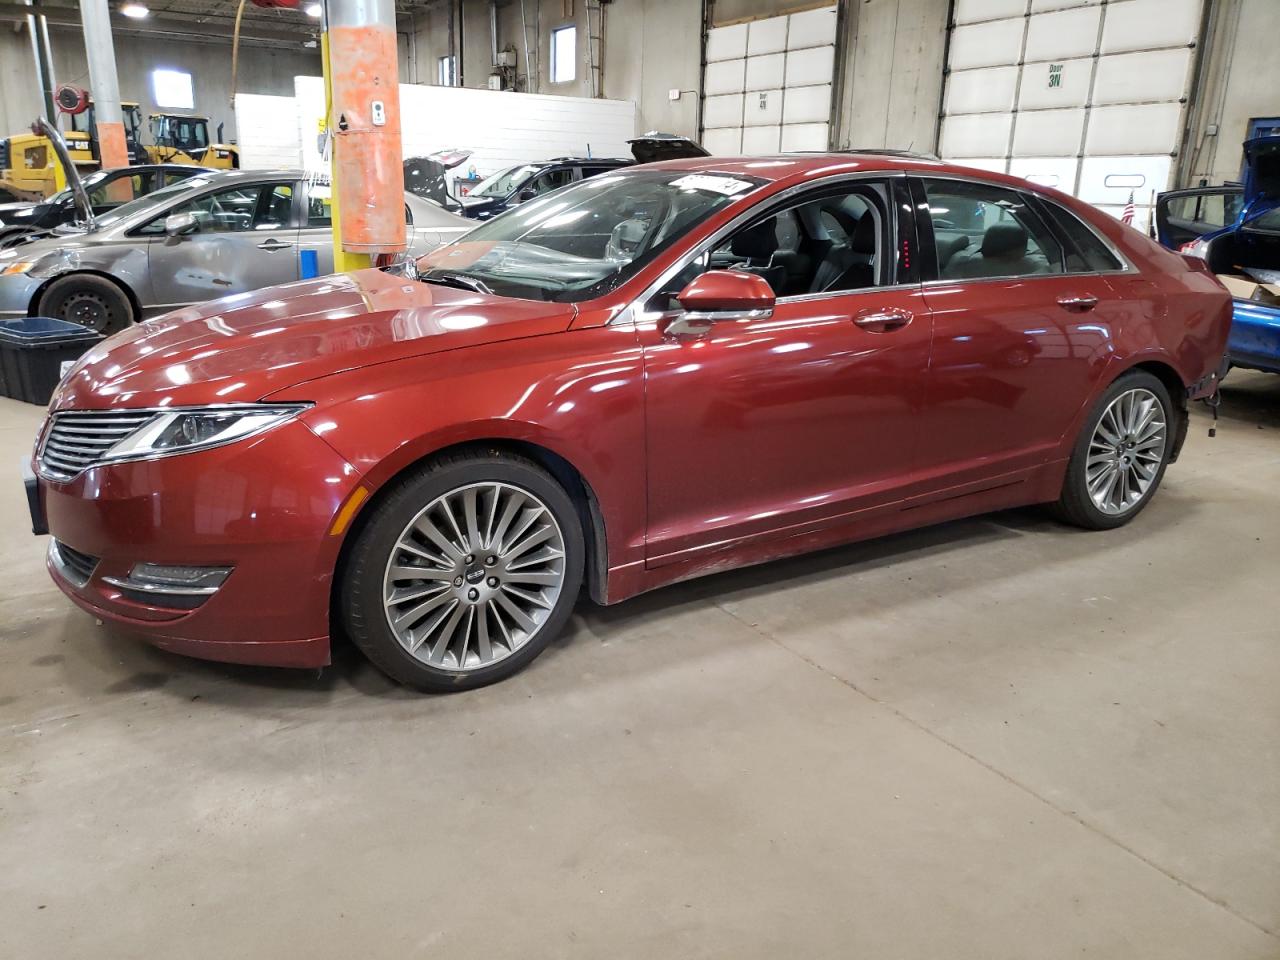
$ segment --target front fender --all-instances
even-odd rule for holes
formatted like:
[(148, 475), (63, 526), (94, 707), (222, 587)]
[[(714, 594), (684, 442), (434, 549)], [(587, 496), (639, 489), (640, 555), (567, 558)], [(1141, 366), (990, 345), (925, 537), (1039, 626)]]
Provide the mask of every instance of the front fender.
[(537, 445), (568, 461), (595, 493), (607, 532), (610, 568), (642, 558), (645, 532), (643, 362), (633, 327), (605, 326), (478, 346), (351, 370), (272, 394), (270, 400), (304, 400), (315, 404), (302, 420), (357, 469), (373, 496), (401, 473), (436, 452), (461, 444), (509, 440)]

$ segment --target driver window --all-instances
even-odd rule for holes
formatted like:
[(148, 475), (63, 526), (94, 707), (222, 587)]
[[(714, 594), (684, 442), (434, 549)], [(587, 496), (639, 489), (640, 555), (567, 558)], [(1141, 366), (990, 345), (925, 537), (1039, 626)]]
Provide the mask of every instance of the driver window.
[(186, 213), (195, 214), (199, 234), (219, 234), (251, 231), (257, 229), (270, 229), (273, 216), (278, 215), (282, 206), (285, 211), (283, 223), (288, 223), (288, 208), (292, 201), (292, 186), (287, 184), (272, 184), (235, 187), (205, 194), (172, 208), (138, 231), (143, 234), (163, 234), (165, 219), (169, 216)]
[(530, 186), (534, 195), (540, 197), (572, 182), (573, 178), (573, 172), (571, 167), (559, 170), (554, 170), (543, 174), (534, 179)]
[(864, 182), (794, 203), (745, 225), (715, 247), (699, 256), (669, 281), (651, 303), (649, 309), (668, 310), (679, 308), (675, 296), (698, 275), (707, 270), (734, 269), (756, 274), (767, 280), (778, 298), (853, 292), (887, 284), (892, 266), (885, 254), (891, 248), (886, 187)]

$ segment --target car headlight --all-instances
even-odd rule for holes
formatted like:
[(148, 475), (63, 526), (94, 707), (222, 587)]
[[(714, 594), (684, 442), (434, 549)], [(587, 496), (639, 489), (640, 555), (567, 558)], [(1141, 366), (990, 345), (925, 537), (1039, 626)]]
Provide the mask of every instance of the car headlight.
[(222, 445), (259, 434), (283, 423), (308, 408), (309, 404), (253, 405), (178, 409), (156, 413), (152, 418), (106, 451), (101, 460), (112, 461), (185, 453)]
[(19, 274), (24, 274), (31, 270), (35, 265), (36, 261), (16, 261), (3, 265), (0, 269), (0, 276), (5, 276)]

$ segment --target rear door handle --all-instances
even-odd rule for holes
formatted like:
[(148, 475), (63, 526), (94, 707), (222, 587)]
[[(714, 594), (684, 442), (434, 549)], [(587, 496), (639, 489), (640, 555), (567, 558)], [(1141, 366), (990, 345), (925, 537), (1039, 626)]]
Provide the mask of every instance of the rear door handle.
[(1058, 298), (1057, 303), (1066, 310), (1076, 312), (1085, 312), (1093, 309), (1099, 302), (1097, 297), (1092, 295), (1067, 295)]
[(879, 310), (871, 309), (862, 311), (854, 316), (853, 321), (856, 325), (869, 332), (878, 333), (890, 332), (906, 327), (913, 318), (913, 314), (909, 311), (897, 308)]
[(291, 248), (294, 245), (290, 242), (281, 241), (271, 238), (257, 244), (258, 248), (269, 252)]

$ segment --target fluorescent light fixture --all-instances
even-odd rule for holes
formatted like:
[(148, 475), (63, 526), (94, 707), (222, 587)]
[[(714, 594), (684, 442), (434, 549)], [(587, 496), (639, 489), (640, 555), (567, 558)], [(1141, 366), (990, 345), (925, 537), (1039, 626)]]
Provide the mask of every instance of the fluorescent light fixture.
[(316, 18), (320, 18), (322, 14), (322, 5), (319, 3), (311, 3), (305, 8), (305, 12), (309, 17)]
[(142, 19), (149, 16), (149, 10), (144, 4), (133, 2), (123, 4), (120, 8), (120, 12), (123, 16), (134, 19)]

